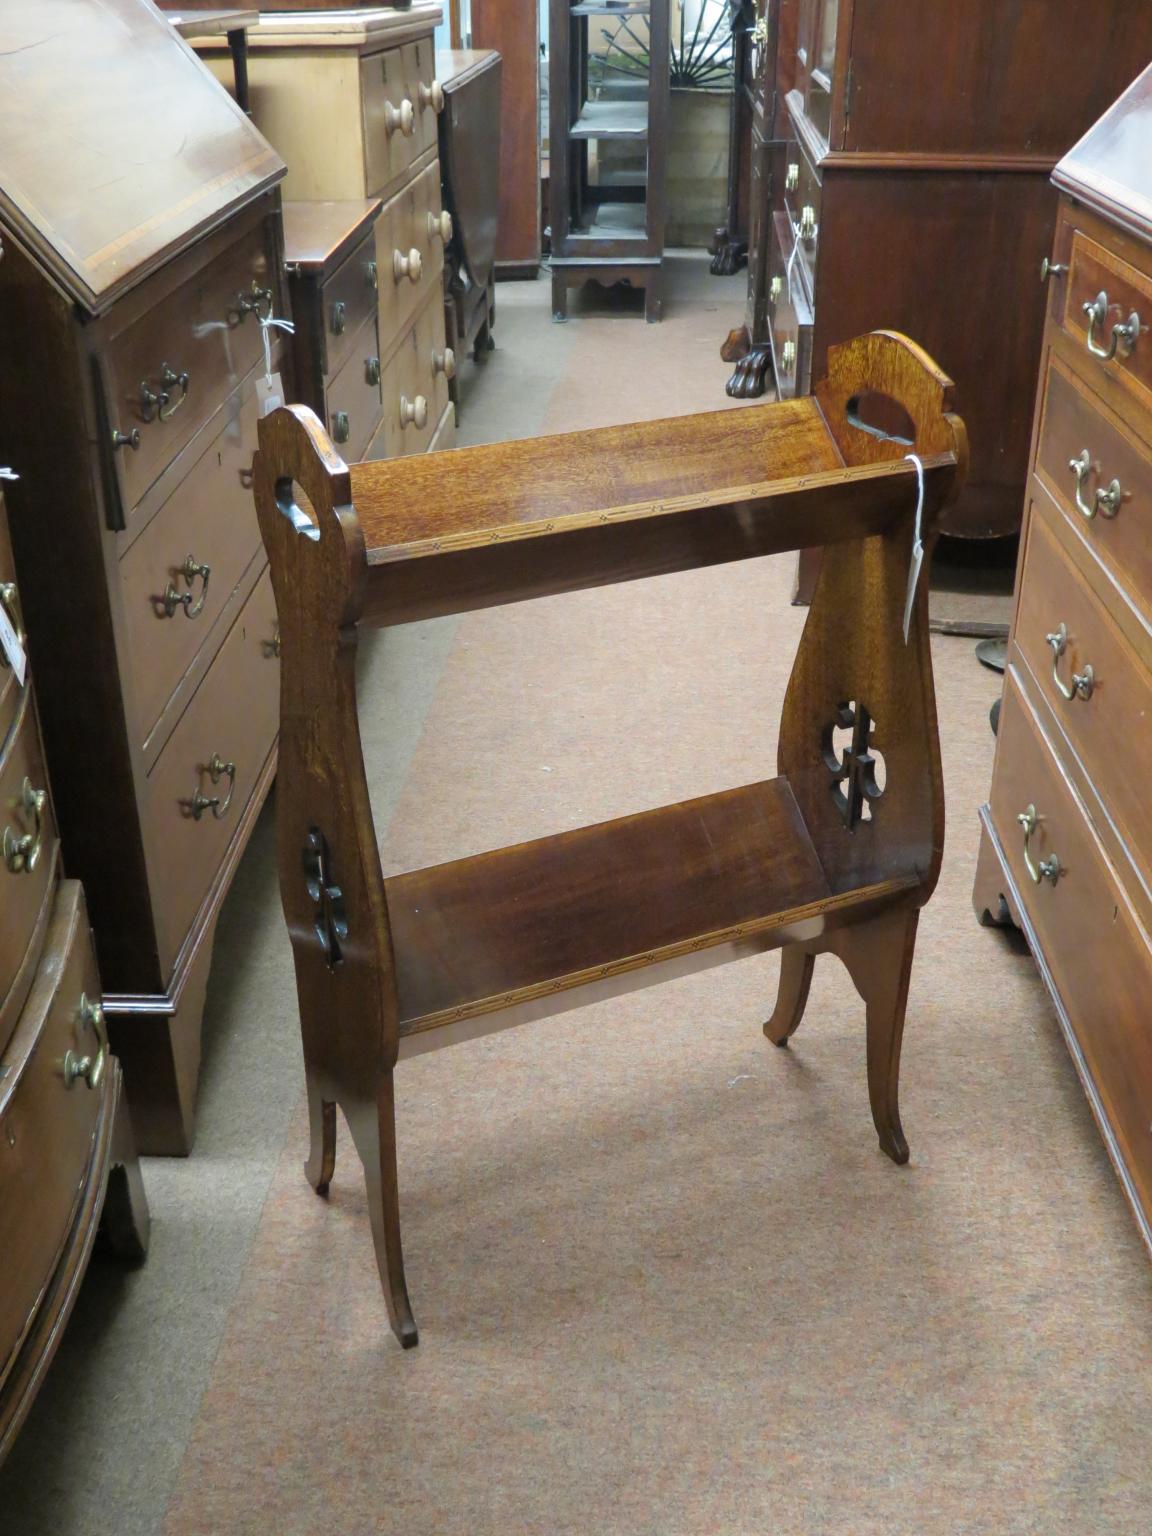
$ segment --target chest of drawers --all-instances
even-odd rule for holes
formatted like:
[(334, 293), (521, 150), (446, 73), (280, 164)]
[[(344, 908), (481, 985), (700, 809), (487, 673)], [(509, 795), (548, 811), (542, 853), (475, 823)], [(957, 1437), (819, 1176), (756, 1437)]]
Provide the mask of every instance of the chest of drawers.
[(8, 494), (11, 530), (65, 865), (84, 882), (96, 940), (111, 1040), (122, 1061), (139, 1142), (149, 1152), (187, 1152), (191, 1140), (204, 992), (219, 909), (274, 770), (278, 670), (274, 617), (249, 487), (260, 379), (266, 366), (260, 321), (285, 310), (278, 187), (282, 162), (158, 12), (129, 0), (76, 0), (67, 28), (53, 24), (53, 7), (18, 7), (18, 48), (0, 58), (0, 223), (7, 249), (0, 270), (0, 322), (9, 341), (0, 375), (0, 457), (21, 475)]
[(1150, 68), (1057, 168), (1054, 179), (1062, 192), (1052, 255), (1046, 267), (1048, 306), (1013, 625), (991, 793), (981, 813), (982, 839), (974, 901), (982, 921), (1019, 923), (1030, 942), (1095, 1114), (1146, 1240), (1152, 1245), (1152, 1048), (1147, 1001), (1152, 989), (1152, 819), (1148, 812), (1145, 757), (1152, 710), (1152, 73)]
[[(286, 260), (292, 281), (294, 312), (300, 331), (296, 339), (297, 394), (321, 414), (340, 450), (350, 461), (453, 445), (456, 413), (449, 399), (449, 377), (456, 360), (446, 345), (443, 288), (445, 249), (453, 231), (442, 201), (437, 124), (446, 100), (436, 73), (433, 32), (442, 15), (439, 6), (418, 1), (406, 10), (371, 8), (343, 11), (266, 13), (249, 33), (249, 79), (253, 120), (286, 161)], [(195, 39), (197, 51), (223, 85), (232, 84), (231, 61), (219, 38)], [(371, 271), (375, 281), (375, 339), (367, 323), (371, 294), (360, 279)]]
[[(40, 738), (31, 672), (20, 681), (16, 668), (0, 650), (0, 1254), (0, 1461), (23, 1421), (69, 1313), (111, 1182), (111, 1233), (130, 1256), (140, 1258), (147, 1237), (147, 1216), (130, 1131), (120, 1096), (120, 1066), (108, 1049), (100, 986), (81, 885), (61, 878), (60, 843)], [(4, 507), (0, 499), (0, 603), (21, 642), (21, 608)]]

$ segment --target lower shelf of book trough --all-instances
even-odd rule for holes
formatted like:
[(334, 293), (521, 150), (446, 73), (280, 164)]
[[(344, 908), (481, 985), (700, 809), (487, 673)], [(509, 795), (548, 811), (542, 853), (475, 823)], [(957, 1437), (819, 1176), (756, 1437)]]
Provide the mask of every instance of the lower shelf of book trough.
[(845, 895), (832, 895), (787, 779), (779, 778), (394, 877), (385, 882), (397, 969), (402, 1055), (406, 1056), (772, 948), (789, 938), (816, 937), (829, 915), (865, 902), (881, 901), (913, 882), (900, 880)]

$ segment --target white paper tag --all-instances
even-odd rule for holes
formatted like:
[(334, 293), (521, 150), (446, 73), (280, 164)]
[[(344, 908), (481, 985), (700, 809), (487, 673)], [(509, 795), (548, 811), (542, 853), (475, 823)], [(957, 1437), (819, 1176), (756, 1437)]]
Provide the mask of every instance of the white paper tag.
[(266, 416), (284, 404), (283, 389), (280, 373), (276, 372), (265, 378), (257, 378), (256, 389), (260, 417)]
[(18, 684), (23, 688), (26, 676), (27, 660), (24, 646), (11, 622), (4, 606), (0, 603), (0, 645), (17, 679)]
[(913, 464), (917, 474), (918, 496), (913, 532), (913, 539), (903, 622), (903, 642), (908, 645), (911, 621), (924, 554), (922, 538), (922, 522), (925, 492), (924, 465), (917, 454), (907, 454), (905, 459)]

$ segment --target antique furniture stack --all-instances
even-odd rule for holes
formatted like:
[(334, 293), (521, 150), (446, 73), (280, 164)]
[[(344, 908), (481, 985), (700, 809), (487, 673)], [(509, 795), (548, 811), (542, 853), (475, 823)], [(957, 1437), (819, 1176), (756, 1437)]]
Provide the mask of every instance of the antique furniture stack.
[(278, 681), (274, 604), (249, 493), (259, 386), (266, 373), (263, 321), (283, 313), (278, 182), (284, 165), (157, 10), (134, 0), (71, 0), (64, 25), (58, 8), (4, 0), (0, 87), (0, 219), (7, 253), (0, 265), (0, 320), (7, 340), (0, 376), (0, 459), (21, 475), (7, 495), (11, 535), (37, 685), (49, 774), (67, 868), (87, 889), (111, 1043), (122, 1062), (139, 1145), (148, 1152), (185, 1152), (190, 1148), (205, 986), (220, 907), (274, 772)]
[[(922, 529), (929, 555), (940, 514), (962, 483), (967, 450), (962, 422), (949, 413), (950, 381), (906, 338), (879, 332), (832, 350), (828, 376), (806, 400), (348, 467), (306, 407), (284, 407), (261, 420), (255, 493), (278, 603), (282, 638), (281, 752), (277, 807), (281, 893), (295, 957), (312, 1131), (308, 1178), (322, 1194), (332, 1177), (338, 1102), (364, 1165), (376, 1252), (393, 1328), (405, 1346), (417, 1339), (404, 1281), (398, 1210), (393, 1073), (398, 1059), (724, 961), (784, 946), (779, 1002), (765, 1032), (781, 1046), (800, 1022), (816, 954), (837, 953), (866, 1001), (868, 1093), (881, 1148), (898, 1163), (908, 1157), (896, 1102), (899, 1052), (918, 914), (936, 884), (943, 844), (942, 787), (927, 627), (926, 581), (915, 583), (914, 537)], [(360, 747), (355, 676), (357, 630), (794, 549), (813, 533), (829, 547), (783, 707), (777, 779), (384, 880)], [(894, 400), (910, 422), (916, 451), (858, 425), (859, 401), (868, 396)]]
[[(457, 357), (470, 348), (478, 362), (493, 346), (492, 329), (495, 317), (495, 257), (498, 227), (501, 150), (501, 58), (493, 50), (450, 50), (436, 53), (436, 69), (445, 93), (445, 106), (439, 121), (439, 144), (445, 203), (452, 229), (445, 260), (445, 327), (449, 350)], [(450, 396), (459, 409), (455, 371), (449, 374)]]
[[(592, 280), (608, 285), (624, 280), (645, 290), (645, 319), (657, 322), (661, 318), (670, 76), (669, 0), (551, 0), (549, 27), (549, 194), (553, 318), (566, 319), (568, 288)], [(637, 61), (638, 74), (606, 71), (601, 82), (590, 80), (590, 57), (603, 48), (605, 23), (621, 29), (621, 52)], [(613, 148), (639, 150), (639, 172), (613, 159)]]
[(1019, 526), (1045, 299), (1035, 273), (1051, 241), (1056, 209), (1048, 178), (1056, 161), (1152, 55), (1152, 7), (1123, 0), (1096, 0), (1088, 24), (1082, 0), (1025, 0), (1006, 21), (1000, 0), (931, 0), (911, 8), (902, 0), (781, 0), (767, 9), (753, 157), (769, 162), (753, 172), (769, 195), (753, 238), (749, 281), (755, 288), (750, 328), (727, 353), (745, 352), (728, 387), (733, 395), (758, 395), (770, 370), (781, 397), (805, 394), (829, 346), (879, 324), (906, 330), (949, 365), (973, 442), (973, 461), (965, 493), (949, 513), (944, 531), (967, 538), (1007, 534)]
[(147, 1215), (117, 1061), (110, 1053), (83, 889), (76, 879), (62, 879), (60, 847), (41, 739), (4, 505), (0, 498), (0, 1004), (0, 1328), (0, 1462), (15, 1437), (55, 1351), (78, 1290), (102, 1213), (111, 1243), (127, 1258), (141, 1259), (147, 1239)]
[(1146, 782), (1148, 729), (1152, 714), (1152, 69), (1148, 69), (1056, 168), (1060, 208), (1050, 259), (1046, 260), (1047, 316), (1015, 608), (990, 801), (981, 811), (982, 839), (974, 902), (984, 921), (1017, 922), (1028, 938), (1102, 1133), (1146, 1240), (1152, 1247), (1152, 1070), (1147, 1017), (1152, 984), (1152, 830)]
[[(444, 107), (444, 88), (436, 77), (433, 32), (442, 15), (438, 6), (417, 0), (410, 8), (272, 12), (249, 35), (249, 79), (253, 120), (287, 162), (286, 196), (287, 260), (298, 292), (315, 294), (302, 313), (295, 355), (313, 402), (336, 436), (355, 432), (365, 454), (394, 455), (453, 445), (456, 415), (449, 397), (450, 353), (446, 352), (442, 272), (452, 229), (442, 202), (437, 120)], [(218, 38), (196, 39), (196, 48), (223, 84), (230, 85), (231, 66)], [(366, 299), (360, 276), (374, 262), (374, 337), (362, 303), (350, 309), (345, 280), (357, 301)], [(345, 239), (366, 199), (380, 204), (374, 217), (357, 224), (363, 247), (351, 253)], [(293, 208), (296, 202), (340, 204), (327, 210)], [(349, 436), (348, 452), (361, 451)]]

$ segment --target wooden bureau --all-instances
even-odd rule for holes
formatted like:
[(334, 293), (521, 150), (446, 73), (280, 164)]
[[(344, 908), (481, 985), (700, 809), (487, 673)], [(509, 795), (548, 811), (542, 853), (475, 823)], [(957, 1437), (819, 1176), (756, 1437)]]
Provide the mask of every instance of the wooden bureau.
[[(297, 338), (298, 393), (325, 419), (342, 453), (367, 458), (452, 446), (456, 428), (447, 375), (455, 361), (446, 346), (442, 272), (452, 224), (443, 207), (438, 150), (438, 117), (444, 106), (444, 89), (436, 77), (433, 32), (442, 15), (438, 6), (418, 1), (409, 8), (264, 14), (249, 34), (249, 82), (253, 118), (289, 166), (283, 189), (288, 202), (286, 255), (303, 334)], [(196, 49), (222, 84), (231, 87), (231, 61), (219, 38), (196, 39)], [(376, 352), (365, 325), (372, 298), (359, 279), (375, 263)], [(334, 334), (332, 304), (346, 305)], [(297, 204), (330, 205), (308, 213)]]
[(0, 218), (8, 253), (0, 266), (0, 320), (9, 339), (0, 373), (0, 457), (22, 476), (8, 494), (11, 525), (65, 862), (87, 889), (113, 1045), (121, 1058), (140, 1145), (149, 1152), (186, 1152), (191, 1142), (203, 999), (220, 905), (274, 772), (278, 673), (273, 602), (250, 497), (259, 382), (265, 370), (261, 320), (285, 312), (278, 189), (283, 163), (160, 15), (137, 0), (75, 0), (66, 28), (53, 23), (54, 7), (4, 6), (14, 45), (0, 56)]
[[(111, 1241), (126, 1258), (142, 1259), (147, 1237), (147, 1212), (116, 1058), (109, 1053), (100, 984), (81, 884), (61, 878), (60, 845), (41, 743), (31, 673), (19, 679), (17, 665), (0, 646), (0, 1255), (0, 1462), (12, 1443), (50, 1362), (76, 1295), (102, 1214)], [(20, 646), (24, 640), (21, 606), (4, 505), (0, 498), (0, 605)]]
[(1051, 259), (1044, 264), (1048, 305), (1016, 598), (990, 801), (981, 811), (982, 839), (973, 903), (982, 922), (1017, 922), (1030, 943), (1098, 1122), (1146, 1240), (1152, 1247), (1152, 1042), (1146, 1017), (1152, 986), (1152, 833), (1142, 752), (1152, 714), (1152, 67), (1059, 164), (1053, 178), (1062, 193)]

